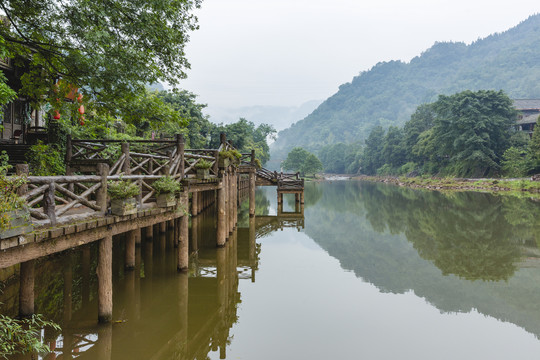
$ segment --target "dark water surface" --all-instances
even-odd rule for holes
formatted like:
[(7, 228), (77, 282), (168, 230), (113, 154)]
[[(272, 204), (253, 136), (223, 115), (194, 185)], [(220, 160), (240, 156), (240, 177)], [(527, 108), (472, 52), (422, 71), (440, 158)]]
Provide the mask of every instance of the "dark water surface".
[[(97, 315), (95, 265), (97, 249), (93, 246), (39, 262), (36, 309), (62, 324), (63, 332), (42, 331), (42, 338), (56, 348), (55, 352), (41, 358), (118, 359), (492, 359), (538, 359), (540, 352), (540, 203), (530, 199), (477, 193), (444, 194), (362, 182), (336, 181), (306, 185), (304, 219), (292, 213), (277, 217), (275, 188), (264, 189), (257, 192), (257, 218), (250, 221), (246, 214), (247, 204), (243, 204), (238, 228), (225, 249), (215, 249), (215, 220), (211, 213), (197, 217), (192, 223), (191, 262), (189, 274), (177, 274), (171, 234), (156, 235), (152, 241), (144, 241), (138, 252), (138, 264), (135, 272), (123, 271), (123, 238), (114, 239), (114, 324), (102, 327), (96, 324)], [(8, 286), (1, 301), (3, 313), (16, 313), (16, 298)], [(295, 212), (292, 196), (285, 199), (285, 212)]]

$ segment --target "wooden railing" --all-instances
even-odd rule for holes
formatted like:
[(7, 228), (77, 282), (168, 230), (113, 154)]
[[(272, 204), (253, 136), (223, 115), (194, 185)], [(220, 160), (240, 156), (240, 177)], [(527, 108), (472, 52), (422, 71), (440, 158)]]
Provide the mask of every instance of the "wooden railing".
[[(179, 135), (173, 140), (140, 140), (127, 142), (119, 140), (73, 140), (68, 137), (66, 156), (67, 171), (65, 176), (27, 176), (27, 186), (20, 193), (27, 203), (32, 219), (38, 224), (54, 224), (78, 218), (92, 216), (105, 213), (108, 209), (107, 198), (107, 190), (108, 182), (122, 179), (136, 182), (139, 188), (137, 199), (139, 207), (150, 206), (155, 200), (155, 192), (152, 186), (153, 182), (164, 176), (168, 175), (179, 181), (195, 177), (197, 164), (203, 159), (211, 163), (210, 174), (212, 178), (219, 178), (219, 151), (235, 149), (233, 145), (222, 134), (220, 147), (216, 149), (184, 149), (183, 137)], [(273, 172), (263, 168), (257, 170), (257, 175), (276, 184), (278, 188), (289, 189), (303, 188), (303, 179), (299, 179), (299, 174), (288, 174)], [(240, 165), (255, 166), (255, 152), (242, 154)]]

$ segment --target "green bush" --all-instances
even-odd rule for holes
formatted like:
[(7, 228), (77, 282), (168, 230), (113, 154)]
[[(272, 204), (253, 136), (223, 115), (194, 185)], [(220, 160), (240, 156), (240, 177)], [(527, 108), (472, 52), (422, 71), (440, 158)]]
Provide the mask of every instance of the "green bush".
[(152, 184), (152, 188), (155, 190), (157, 195), (169, 193), (177, 193), (181, 191), (182, 187), (179, 181), (176, 180), (169, 176), (165, 176), (156, 181)]
[(135, 183), (123, 180), (113, 181), (108, 182), (107, 191), (111, 199), (125, 199), (137, 196), (140, 192), (139, 186)]
[(50, 351), (49, 347), (44, 344), (40, 341), (40, 332), (43, 327), (51, 327), (56, 330), (60, 330), (59, 326), (53, 322), (45, 320), (39, 315), (33, 315), (31, 318), (18, 320), (0, 314), (0, 358), (6, 358), (11, 355), (32, 353), (34, 352), (45, 353)]
[(65, 175), (64, 155), (53, 145), (49, 145), (43, 144), (41, 141), (32, 146), (27, 154), (27, 158), (29, 161), (30, 173), (35, 176), (44, 176)]

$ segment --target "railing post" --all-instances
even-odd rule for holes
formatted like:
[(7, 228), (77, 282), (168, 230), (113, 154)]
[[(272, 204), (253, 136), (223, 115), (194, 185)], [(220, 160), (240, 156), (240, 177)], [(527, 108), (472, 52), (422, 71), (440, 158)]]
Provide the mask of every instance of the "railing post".
[(216, 175), (218, 175), (219, 167), (219, 151), (217, 150), (214, 151), (215, 162), (213, 166), (213, 170)]
[(225, 146), (224, 147), (223, 150), (226, 150), (226, 145), (227, 141), (226, 134), (224, 133), (220, 133), (220, 143)]
[(97, 166), (98, 174), (101, 178), (101, 185), (97, 192), (96, 197), (96, 203), (104, 214), (107, 210), (107, 178), (109, 171), (109, 165), (105, 163), (99, 163)]
[(180, 161), (178, 169), (178, 174), (180, 174), (180, 179), (184, 179), (184, 169), (185, 163), (184, 152), (185, 146), (184, 139), (182, 134), (177, 134), (176, 136), (177, 156), (179, 156), (179, 161)]
[(43, 206), (44, 212), (48, 217), (52, 226), (56, 225), (55, 202), (55, 183), (51, 182), (46, 190), (44, 194), (43, 201)]
[[(29, 165), (27, 164), (16, 164), (16, 174), (20, 176), (24, 176), (29, 174)], [(18, 196), (22, 196), (27, 192), (28, 186), (27, 184), (24, 184), (17, 189), (17, 194)]]
[(131, 175), (131, 166), (130, 151), (130, 147), (129, 143), (126, 142), (121, 144), (121, 150), (122, 152), (125, 156), (125, 160), (122, 168), (122, 172), (126, 175)]
[(251, 166), (255, 166), (255, 150), (252, 149), (251, 152), (251, 162), (250, 160)]

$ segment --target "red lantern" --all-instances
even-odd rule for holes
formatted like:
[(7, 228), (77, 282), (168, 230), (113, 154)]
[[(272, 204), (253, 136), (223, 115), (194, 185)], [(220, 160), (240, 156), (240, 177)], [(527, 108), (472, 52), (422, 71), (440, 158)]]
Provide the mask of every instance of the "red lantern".
[(55, 120), (59, 120), (61, 116), (59, 111), (57, 110), (56, 109), (53, 117)]
[(78, 109), (78, 111), (81, 115), (85, 113), (85, 109), (83, 104), (82, 103)]
[(81, 93), (80, 92), (77, 98), (77, 100), (80, 104), (81, 103), (83, 98), (83, 94)]

